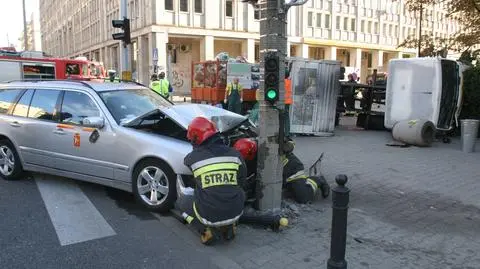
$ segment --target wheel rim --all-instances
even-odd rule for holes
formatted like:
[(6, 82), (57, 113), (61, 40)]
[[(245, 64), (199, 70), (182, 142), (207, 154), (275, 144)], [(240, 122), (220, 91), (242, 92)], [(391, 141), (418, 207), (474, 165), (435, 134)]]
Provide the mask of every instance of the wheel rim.
[(5, 176), (10, 176), (13, 172), (15, 168), (15, 159), (12, 150), (6, 146), (1, 146), (0, 149), (0, 173), (1, 173)]
[(160, 168), (152, 166), (148, 166), (143, 169), (140, 173), (137, 178), (137, 187), (138, 193), (142, 199), (145, 203), (151, 206), (157, 206), (163, 203), (166, 199), (168, 194), (169, 188), (169, 184), (168, 179), (166, 175)]

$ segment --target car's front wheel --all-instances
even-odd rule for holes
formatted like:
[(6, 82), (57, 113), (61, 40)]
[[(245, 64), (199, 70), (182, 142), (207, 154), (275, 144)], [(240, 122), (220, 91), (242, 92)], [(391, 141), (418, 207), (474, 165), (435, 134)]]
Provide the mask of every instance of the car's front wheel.
[(148, 159), (140, 162), (136, 167), (133, 174), (132, 183), (132, 191), (137, 200), (144, 206), (150, 210), (156, 211), (164, 213), (169, 211), (172, 207), (176, 199), (175, 174), (169, 166), (160, 160), (154, 159)]
[(7, 140), (0, 140), (0, 176), (7, 180), (15, 180), (20, 178), (23, 172), (23, 168), (18, 155), (15, 148), (11, 142)]

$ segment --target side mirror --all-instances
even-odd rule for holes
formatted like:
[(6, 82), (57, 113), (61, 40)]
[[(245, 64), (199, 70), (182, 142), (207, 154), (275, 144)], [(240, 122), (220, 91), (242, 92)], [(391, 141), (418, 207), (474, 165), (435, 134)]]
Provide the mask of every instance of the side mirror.
[(83, 124), (81, 124), (85, 127), (89, 127), (93, 128), (102, 129), (105, 125), (105, 121), (103, 117), (87, 117), (83, 119)]

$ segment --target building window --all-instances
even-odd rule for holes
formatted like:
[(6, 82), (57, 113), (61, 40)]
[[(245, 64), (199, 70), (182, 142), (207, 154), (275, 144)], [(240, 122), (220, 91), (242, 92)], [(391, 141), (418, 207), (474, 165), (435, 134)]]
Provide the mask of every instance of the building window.
[(164, 4), (165, 6), (165, 10), (168, 10), (173, 11), (173, 0), (165, 0)]
[(255, 10), (254, 13), (254, 18), (255, 20), (259, 20), (260, 18), (260, 11), (259, 10)]
[(379, 34), (379, 24), (380, 23), (376, 22), (374, 24), (374, 34), (378, 34), (377, 35)]
[(352, 18), (351, 21), (351, 31), (356, 31), (356, 20)]
[(372, 21), (369, 21), (368, 24), (368, 33), (371, 33), (369, 34), (373, 33), (372, 25)]
[(383, 36), (387, 36), (387, 24), (383, 24), (383, 31), (382, 32)]
[(361, 32), (365, 32), (365, 20), (362, 20), (361, 23)]
[(227, 0), (226, 3), (226, 16), (229, 17), (233, 17), (233, 1), (231, 0)]
[(308, 22), (308, 27), (312, 27), (313, 25), (313, 12), (308, 12), (308, 20), (307, 24)]
[(203, 13), (203, 0), (195, 0), (195, 7), (194, 7), (195, 9), (195, 13)]
[(321, 16), (322, 14), (321, 13), (317, 13), (316, 16), (316, 27), (319, 28), (321, 27), (321, 21), (322, 23)]
[(323, 0), (318, 0), (317, 5), (317, 9), (323, 9)]
[(180, 11), (183, 12), (188, 12), (188, 2), (190, 1), (186, 0), (180, 0)]
[(393, 36), (393, 27), (390, 23), (389, 28), (389, 36)]
[(344, 18), (343, 23), (343, 30), (348, 30), (348, 18)]
[(339, 30), (341, 25), (341, 17), (340, 16), (336, 16), (336, 29)]
[(329, 29), (330, 27), (330, 16), (329, 14), (325, 14), (324, 18), (325, 20), (325, 25), (324, 23), (325, 28)]

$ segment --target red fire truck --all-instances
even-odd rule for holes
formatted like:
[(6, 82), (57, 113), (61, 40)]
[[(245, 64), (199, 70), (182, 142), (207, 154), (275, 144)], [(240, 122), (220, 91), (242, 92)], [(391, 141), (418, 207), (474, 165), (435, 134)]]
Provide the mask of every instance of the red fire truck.
[(17, 52), (2, 50), (4, 51), (0, 51), (0, 81), (4, 81), (28, 79), (89, 79), (91, 78), (89, 70), (89, 61), (85, 60), (77, 60), (47, 57), (41, 52), (33, 52), (27, 51), (21, 52)]

